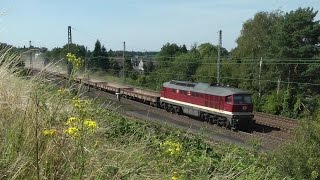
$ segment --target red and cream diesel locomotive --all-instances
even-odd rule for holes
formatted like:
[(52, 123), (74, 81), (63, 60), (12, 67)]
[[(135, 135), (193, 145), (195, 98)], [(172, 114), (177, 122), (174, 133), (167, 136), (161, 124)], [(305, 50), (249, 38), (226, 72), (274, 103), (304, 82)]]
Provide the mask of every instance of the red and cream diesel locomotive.
[(198, 117), (205, 121), (234, 129), (249, 129), (253, 122), (253, 106), (251, 96), (251, 94), (240, 89), (215, 85), (211, 85), (207, 83), (194, 83), (182, 81), (172, 81), (163, 83), (163, 88), (161, 92), (160, 102), (160, 106), (168, 111), (180, 114), (186, 114)]

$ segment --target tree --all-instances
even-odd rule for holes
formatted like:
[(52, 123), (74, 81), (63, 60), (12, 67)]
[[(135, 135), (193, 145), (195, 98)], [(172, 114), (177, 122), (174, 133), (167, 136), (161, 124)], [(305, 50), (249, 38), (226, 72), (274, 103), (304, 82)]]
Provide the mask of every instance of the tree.
[(185, 54), (182, 54), (178, 56), (174, 59), (174, 62), (171, 68), (172, 77), (175, 77), (175, 79), (182, 80), (193, 81), (195, 80), (194, 76), (198, 67), (200, 62), (199, 53), (194, 51), (191, 51)]
[(112, 73), (114, 75), (119, 76), (119, 75), (121, 68), (117, 62), (113, 59), (110, 61), (110, 69), (111, 67), (110, 73)]
[[(300, 8), (296, 10), (286, 13), (280, 24), (279, 24), (277, 36), (274, 43), (274, 51), (277, 57), (288, 58), (302, 59), (311, 58), (318, 54), (319, 50), (318, 46), (320, 42), (320, 26), (319, 21), (315, 21), (314, 19), (319, 11), (313, 11), (313, 8)], [(304, 74), (308, 76), (306, 77), (300, 75), (309, 70), (308, 68), (314, 69), (314, 66), (309, 66), (305, 64), (299, 64), (295, 62), (291, 62), (290, 64), (282, 66), (282, 74), (283, 78), (288, 78), (288, 81), (297, 81), (301, 82), (306, 80), (310, 74)]]
[(186, 48), (187, 47), (179, 47), (177, 44), (173, 43), (174, 44), (166, 43), (161, 49), (161, 50), (158, 55), (158, 58), (157, 58), (161, 67), (166, 67), (170, 66), (172, 61), (173, 61), (174, 57), (185, 52)]
[[(210, 58), (216, 58), (218, 54), (218, 47), (209, 43), (203, 43), (205, 44), (201, 44), (198, 48), (199, 54), (200, 52), (200, 57), (204, 59), (204, 60), (208, 60)], [(221, 56), (225, 56), (228, 55), (228, 51), (224, 48), (222, 47), (220, 48), (221, 52)]]
[(244, 23), (241, 31), (241, 35), (239, 37), (236, 41), (237, 45), (233, 52), (233, 56), (240, 58), (244, 58), (249, 57), (254, 58), (266, 57), (269, 53), (269, 49), (271, 46), (273, 39), (273, 35), (276, 31), (276, 27), (282, 16), (281, 12), (276, 11), (271, 13), (265, 12), (259, 12), (255, 15), (253, 19), (249, 19)]
[(181, 52), (183, 53), (187, 53), (188, 51), (186, 47), (186, 45), (183, 45), (181, 48)]
[(143, 64), (144, 74), (147, 75), (154, 70), (155, 66), (154, 68), (154, 65), (152, 61), (147, 61)]
[(92, 58), (91, 63), (92, 61), (92, 67), (99, 68), (100, 68), (99, 65), (100, 65), (102, 53), (101, 48), (101, 44), (99, 40), (97, 40), (95, 44), (95, 47), (92, 53)]
[(124, 75), (125, 79), (127, 77), (131, 77), (133, 74), (133, 66), (130, 59), (128, 58), (126, 58), (124, 64)]
[(96, 68), (101, 69), (105, 71), (107, 71), (109, 68), (109, 60), (108, 53), (106, 49), (103, 45), (101, 47), (101, 44), (99, 40), (97, 40), (95, 44), (95, 47), (93, 52), (92, 53), (92, 60), (93, 64), (92, 65)]
[[(291, 61), (286, 61), (286, 63), (277, 67), (281, 69), (281, 79), (285, 79), (289, 82), (302, 82), (315, 83), (319, 82), (320, 78), (314, 74), (319, 70), (319, 65), (312, 63), (314, 61), (311, 59), (319, 53), (318, 45), (320, 44), (320, 26), (319, 21), (315, 21), (315, 18), (318, 12), (313, 10), (313, 8), (300, 8), (285, 14), (283, 19), (279, 22), (277, 33), (277, 37), (274, 41), (273, 50), (277, 57), (288, 59), (289, 58), (295, 59)], [(297, 97), (301, 94), (305, 97), (314, 95), (314, 92), (319, 92), (318, 88), (301, 87), (296, 84), (290, 84), (290, 97), (288, 97), (288, 102), (292, 102), (288, 105), (290, 110), (294, 109), (294, 102), (298, 101)]]
[(101, 57), (102, 55), (101, 60), (101, 62), (99, 62), (100, 67), (105, 70), (108, 70), (109, 68), (109, 60), (108, 53), (105, 47), (103, 45), (101, 51)]
[(311, 58), (316, 55), (317, 55), (319, 51), (318, 46), (320, 42), (320, 26), (319, 21), (315, 21), (314, 19), (319, 11), (313, 11), (313, 8), (300, 8), (296, 10), (286, 13), (284, 17), (279, 25), (279, 30), (277, 36), (276, 42), (278, 50), (277, 56), (281, 57), (292, 58)]

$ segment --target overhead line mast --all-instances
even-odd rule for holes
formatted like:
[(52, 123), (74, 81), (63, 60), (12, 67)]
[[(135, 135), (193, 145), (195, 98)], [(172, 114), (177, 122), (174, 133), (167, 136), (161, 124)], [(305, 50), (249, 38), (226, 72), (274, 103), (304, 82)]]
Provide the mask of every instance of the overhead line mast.
[(30, 65), (29, 64), (31, 70), (32, 69), (33, 69), (32, 54), (33, 55), (32, 49), (32, 45), (31, 41), (29, 41), (29, 45), (30, 57), (30, 63), (29, 61)]
[(217, 49), (218, 48), (217, 52), (218, 50), (217, 65), (217, 82), (219, 85), (220, 81), (220, 66), (221, 54), (222, 38), (222, 30), (219, 30), (219, 41)]
[(123, 70), (122, 74), (123, 72), (123, 78), (125, 79), (126, 78), (125, 75), (125, 55), (126, 47), (126, 43), (124, 40), (123, 45), (123, 65), (122, 72)]
[[(70, 47), (72, 43), (72, 37), (71, 30), (71, 26), (68, 26), (68, 51), (70, 54)], [(71, 74), (72, 69), (72, 65), (71, 62), (67, 61), (67, 72), (69, 77)]]

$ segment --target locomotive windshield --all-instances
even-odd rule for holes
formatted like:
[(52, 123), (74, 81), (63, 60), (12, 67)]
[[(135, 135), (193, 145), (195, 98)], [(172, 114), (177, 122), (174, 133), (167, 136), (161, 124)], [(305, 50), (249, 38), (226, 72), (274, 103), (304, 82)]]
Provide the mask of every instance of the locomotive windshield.
[(234, 95), (234, 104), (252, 104), (252, 100), (250, 95)]

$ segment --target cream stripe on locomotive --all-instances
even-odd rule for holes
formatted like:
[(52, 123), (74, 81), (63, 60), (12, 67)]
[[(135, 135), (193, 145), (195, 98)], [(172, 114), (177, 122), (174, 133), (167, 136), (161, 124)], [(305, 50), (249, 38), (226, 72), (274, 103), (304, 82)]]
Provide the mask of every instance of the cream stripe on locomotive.
[(181, 104), (189, 106), (192, 106), (197, 108), (215, 112), (229, 115), (252, 115), (252, 113), (250, 112), (231, 112), (217, 109), (203, 106), (199, 105), (197, 105), (193, 104), (180, 101), (170, 99), (162, 97), (160, 99), (165, 101)]

